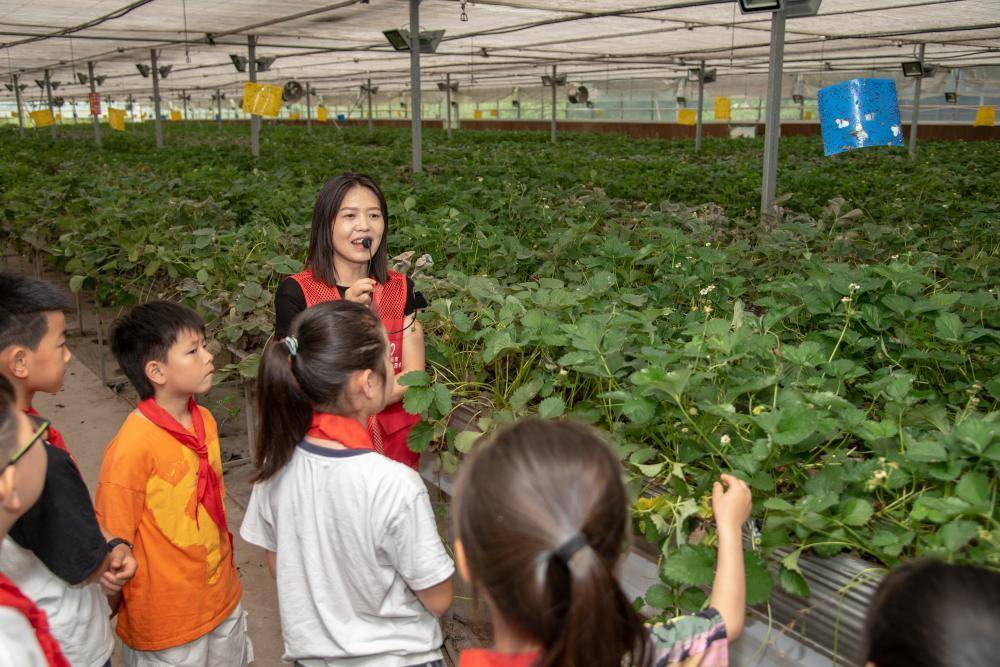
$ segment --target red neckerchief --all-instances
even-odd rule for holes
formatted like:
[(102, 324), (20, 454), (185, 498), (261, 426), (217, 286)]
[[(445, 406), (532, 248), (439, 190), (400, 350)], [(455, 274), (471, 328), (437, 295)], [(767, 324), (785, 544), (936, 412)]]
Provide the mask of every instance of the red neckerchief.
[(512, 654), (506, 654), (487, 649), (468, 649), (461, 652), (460, 657), (459, 667), (531, 667), (539, 662), (540, 652), (532, 652)]
[(46, 615), (30, 599), (25, 596), (10, 579), (0, 573), (0, 606), (12, 608), (23, 614), (34, 630), (35, 637), (50, 667), (70, 667), (70, 664), (63, 655), (57, 641), (51, 636)]
[[(219, 476), (209, 463), (204, 422), (203, 416), (193, 398), (189, 400), (188, 407), (191, 415), (195, 433), (193, 434), (185, 428), (171, 415), (156, 403), (155, 399), (149, 398), (140, 402), (137, 407), (140, 413), (157, 426), (168, 432), (171, 436), (198, 456), (199, 464), (197, 475), (197, 503), (203, 505), (209, 515), (222, 531), (229, 535), (226, 519)], [(195, 514), (197, 526), (197, 508)]]
[[(70, 454), (64, 438), (58, 430), (50, 424), (47, 430), (48, 432), (46, 440), (48, 443)], [(43, 417), (32, 407), (24, 411), (27, 415), (41, 419)]]
[(360, 423), (353, 419), (327, 413), (314, 412), (311, 424), (305, 435), (320, 439), (335, 441), (350, 449), (373, 449), (372, 440), (367, 429)]

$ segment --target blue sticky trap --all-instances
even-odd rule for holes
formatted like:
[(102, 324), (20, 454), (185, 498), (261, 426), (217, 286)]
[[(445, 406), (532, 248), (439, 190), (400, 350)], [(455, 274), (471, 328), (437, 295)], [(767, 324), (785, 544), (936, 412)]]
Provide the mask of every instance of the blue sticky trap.
[(337, 120), (341, 122), (347, 121), (346, 120), (346, 115), (344, 114), (338, 114), (337, 116)]
[(853, 79), (822, 88), (818, 93), (819, 114), (825, 155), (829, 156), (856, 149), (877, 146), (904, 146), (904, 141), (895, 82), (889, 79)]

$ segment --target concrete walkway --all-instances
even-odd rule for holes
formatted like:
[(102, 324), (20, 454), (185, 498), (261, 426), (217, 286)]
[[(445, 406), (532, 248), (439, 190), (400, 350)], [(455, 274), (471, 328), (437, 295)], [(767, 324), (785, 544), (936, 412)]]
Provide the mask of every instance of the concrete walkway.
[[(104, 387), (96, 374), (74, 358), (68, 367), (64, 388), (54, 396), (38, 394), (34, 406), (63, 433), (93, 495), (96, 487), (104, 449), (134, 406)], [(227, 502), (227, 513), (230, 530), (235, 534), (236, 562), (244, 588), (243, 604), (249, 615), (249, 629), (256, 656), (255, 665), (268, 666), (281, 665), (282, 643), (275, 585), (266, 567), (260, 550), (245, 543), (238, 534), (250, 488), (248, 480), (250, 466), (242, 465), (225, 471), (226, 483), (231, 495)], [(118, 649), (111, 664), (122, 665)]]

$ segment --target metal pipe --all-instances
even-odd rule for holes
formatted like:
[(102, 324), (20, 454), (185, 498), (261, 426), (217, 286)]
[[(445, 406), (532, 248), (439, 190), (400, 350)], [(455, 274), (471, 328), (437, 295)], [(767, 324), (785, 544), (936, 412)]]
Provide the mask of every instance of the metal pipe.
[(19, 85), (19, 74), (14, 74), (12, 78), (15, 95), (15, 99), (17, 107), (17, 111), (20, 137), (23, 137), (25, 130), (21, 97), (21, 91)]
[(153, 81), (154, 113), (155, 136), (157, 148), (163, 148), (164, 144), (163, 132), (161, 118), (161, 109), (159, 87), (159, 73), (157, 67), (157, 50), (151, 49), (151, 68)]
[(97, 148), (100, 149), (102, 145), (99, 119), (98, 118), (98, 113), (95, 113), (95, 100), (99, 108), (100, 102), (96, 92), (96, 85), (94, 73), (94, 61), (87, 62), (88, 70), (90, 93), (91, 97), (89, 99), (90, 103), (93, 129), (94, 129), (95, 141)]
[(447, 136), (450, 140), (452, 136), (452, 121), (451, 98), (451, 90), (450, 73), (446, 73), (446, 95), (447, 117)]
[[(917, 136), (918, 132), (923, 76), (919, 76), (915, 82), (915, 88), (913, 108), (911, 116), (909, 144), (909, 157), (915, 157), (917, 150)], [(920, 44), (918, 48), (918, 58), (922, 68), (925, 54), (925, 44)]]
[[(259, 137), (261, 124), (261, 119), (259, 115), (251, 114), (251, 150), (253, 158), (258, 158), (260, 153)], [(248, 35), (248, 53), (249, 57), (248, 64), (249, 82), (256, 82), (257, 78), (255, 50), (256, 52), (256, 37), (252, 35)]]
[(699, 66), (698, 97), (698, 103), (696, 127), (695, 140), (695, 150), (699, 151), (701, 147), (702, 132), (703, 114), (705, 67), (705, 61), (701, 60)]
[(311, 133), (311, 85), (307, 82), (305, 91), (306, 95), (307, 127), (307, 132)]
[(216, 89), (217, 113), (217, 123), (221, 128), (222, 120), (222, 107), (221, 102), (222, 96), (220, 87)]
[(422, 171), (422, 145), (420, 71), (419, 18), (419, 10), (420, 0), (410, 0), (410, 50), (411, 96), (412, 172), (417, 173)]
[(182, 108), (183, 118), (186, 122), (187, 119), (188, 111), (187, 97), (186, 90), (182, 90), (181, 94), (182, 96)]
[(51, 85), (50, 70), (46, 69), (44, 72), (44, 77), (47, 96), (48, 105), (53, 122), (50, 126), (50, 134), (52, 139), (56, 140), (55, 114), (53, 102), (52, 90)]
[(557, 80), (557, 66), (553, 64), (551, 77), (552, 79), (551, 102), (552, 106), (551, 123), (551, 143), (557, 143), (557, 120), (556, 116)]
[(761, 197), (761, 220), (763, 221), (772, 213), (772, 203), (775, 197), (778, 153), (780, 134), (780, 111), (785, 33), (785, 15), (783, 11), (777, 11), (772, 14), (771, 37), (765, 129), (765, 143)]
[(368, 125), (368, 130), (369, 134), (373, 134), (373, 123), (372, 100), (371, 80), (369, 76), (366, 83), (367, 91)]

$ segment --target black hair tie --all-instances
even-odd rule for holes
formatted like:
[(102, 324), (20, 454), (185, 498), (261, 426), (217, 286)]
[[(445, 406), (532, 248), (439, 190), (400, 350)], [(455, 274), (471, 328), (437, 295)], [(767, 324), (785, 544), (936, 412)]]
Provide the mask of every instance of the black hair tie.
[(588, 544), (587, 538), (585, 534), (581, 532), (577, 532), (563, 543), (559, 548), (554, 551), (553, 555), (565, 565), (569, 567), (569, 562), (575, 553)]

